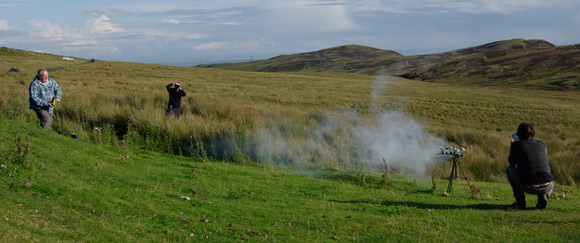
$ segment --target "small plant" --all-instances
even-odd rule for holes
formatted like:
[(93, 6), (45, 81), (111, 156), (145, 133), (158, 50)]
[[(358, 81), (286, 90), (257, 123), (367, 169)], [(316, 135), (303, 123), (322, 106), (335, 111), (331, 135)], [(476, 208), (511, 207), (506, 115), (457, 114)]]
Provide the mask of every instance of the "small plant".
[(119, 146), (124, 150), (128, 150), (128, 147), (125, 141), (126, 140), (122, 140), (119, 142)]
[(208, 156), (206, 151), (204, 147), (204, 143), (198, 140), (196, 136), (190, 134), (189, 139), (189, 151), (188, 151), (190, 156), (194, 156), (200, 158), (204, 163), (208, 158)]
[(356, 175), (360, 178), (359, 179), (362, 186), (366, 186), (367, 185), (366, 178), (367, 175), (362, 173), (360, 173)]
[(435, 177), (436, 176), (432, 175), (432, 185), (431, 192), (435, 192), (435, 191), (437, 187), (436, 180), (435, 181)]
[(410, 185), (405, 185), (405, 188), (407, 192), (407, 194), (411, 194), (415, 193), (415, 187)]
[(26, 139), (26, 143), (27, 144), (23, 145), (21, 136), (19, 137), (17, 132), (13, 132), (14, 136), (14, 147), (10, 156), (10, 158), (14, 163), (29, 169), (30, 165), (27, 160), (27, 155), (30, 149), (30, 143), (27, 137)]
[(241, 197), (241, 195), (235, 192), (228, 192), (227, 197), (227, 198), (234, 199), (240, 199)]
[(202, 142), (198, 142), (197, 145), (197, 152), (198, 156), (202, 159), (203, 163), (204, 161), (205, 163), (208, 158), (208, 156), (206, 150), (204, 148), (204, 143)]
[(0, 115), (2, 115), (10, 119), (18, 119), (26, 121), (25, 114), (24, 110), (19, 105), (13, 101), (11, 102), (12, 104), (10, 105), (5, 103), (3, 108), (4, 109), (0, 108)]
[(388, 178), (388, 166), (386, 161), (383, 157), (383, 160), (382, 160), (384, 164), (385, 170), (383, 174), (382, 175), (382, 183), (384, 186), (387, 182)]
[(476, 198), (481, 191), (481, 188), (480, 188), (475, 185), (471, 185), (471, 197), (472, 199)]
[(568, 191), (565, 187), (564, 189), (564, 185), (562, 184), (559, 189), (554, 189), (552, 194), (551, 197), (558, 199), (556, 200), (561, 200), (566, 199), (566, 192), (568, 192)]

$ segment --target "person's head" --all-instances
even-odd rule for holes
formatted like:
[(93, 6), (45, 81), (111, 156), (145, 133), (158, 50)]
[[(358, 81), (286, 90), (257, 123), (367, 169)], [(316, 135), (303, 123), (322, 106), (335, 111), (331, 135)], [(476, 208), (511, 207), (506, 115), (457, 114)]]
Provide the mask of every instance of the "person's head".
[(521, 139), (519, 140), (529, 140), (535, 136), (535, 132), (533, 124), (528, 122), (522, 122), (518, 127), (516, 135)]
[(176, 82), (175, 85), (176, 87), (180, 87), (180, 82)]
[(45, 69), (39, 69), (37, 73), (37, 77), (40, 81), (44, 83), (47, 82), (48, 78), (48, 71)]

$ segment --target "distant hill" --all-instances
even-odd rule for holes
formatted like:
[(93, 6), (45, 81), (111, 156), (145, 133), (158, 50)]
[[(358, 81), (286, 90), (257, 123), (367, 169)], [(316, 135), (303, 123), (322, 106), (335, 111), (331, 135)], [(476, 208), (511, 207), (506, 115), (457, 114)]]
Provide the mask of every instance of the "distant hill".
[(366, 46), (358, 45), (346, 45), (342, 46), (311, 52), (289, 55), (282, 55), (265, 60), (260, 60), (248, 62), (230, 63), (224, 63), (208, 65), (199, 65), (198, 67), (218, 68), (245, 71), (268, 72), (292, 72), (303, 71), (312, 72), (327, 71), (350, 72), (356, 72), (361, 73), (362, 70), (368, 68), (367, 63), (371, 60), (378, 60), (405, 57), (399, 53), (389, 50), (384, 50)]
[(265, 60), (239, 63), (227, 63), (208, 65), (202, 65), (198, 67), (217, 68), (233, 70), (265, 72), (295, 72), (299, 71), (312, 72), (328, 71), (357, 73), (374, 75), (381, 72), (410, 79), (441, 82), (466, 82), (490, 85), (513, 84), (535, 88), (561, 90), (580, 90), (580, 44), (563, 46), (556, 46), (544, 40), (511, 39), (511, 40), (499, 41), (478, 46), (441, 53), (424, 55), (406, 56), (391, 50), (385, 50), (359, 45), (346, 45), (312, 52), (289, 55), (283, 55)]

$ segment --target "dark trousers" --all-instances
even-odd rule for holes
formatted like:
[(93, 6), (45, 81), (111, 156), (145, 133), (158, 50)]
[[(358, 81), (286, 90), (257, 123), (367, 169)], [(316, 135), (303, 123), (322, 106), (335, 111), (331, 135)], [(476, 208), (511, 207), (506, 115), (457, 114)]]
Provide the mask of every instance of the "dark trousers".
[(50, 129), (52, 124), (53, 112), (49, 113), (48, 110), (38, 109), (33, 110), (35, 111), (39, 119), (41, 128)]
[(174, 117), (175, 115), (175, 118), (179, 119), (180, 115), (180, 108), (173, 108), (173, 106), (169, 106), (166, 112), (166, 117), (169, 119), (173, 113)]
[(537, 194), (540, 198), (543, 194), (547, 194), (549, 198), (553, 191), (553, 183), (548, 187), (541, 190), (533, 190), (526, 186), (522, 184), (519, 171), (517, 167), (509, 165), (506, 169), (507, 178), (512, 188), (514, 197), (516, 200), (516, 202), (525, 202), (525, 193), (532, 194)]

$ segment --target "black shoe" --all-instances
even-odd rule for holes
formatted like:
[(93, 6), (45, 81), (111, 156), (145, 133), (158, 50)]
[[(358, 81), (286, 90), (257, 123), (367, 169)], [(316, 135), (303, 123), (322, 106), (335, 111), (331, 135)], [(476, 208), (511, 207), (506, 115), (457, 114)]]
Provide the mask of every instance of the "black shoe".
[(548, 201), (548, 195), (546, 194), (540, 194), (542, 195), (538, 195), (538, 201), (536, 205), (536, 208), (539, 209), (545, 209), (547, 205)]

